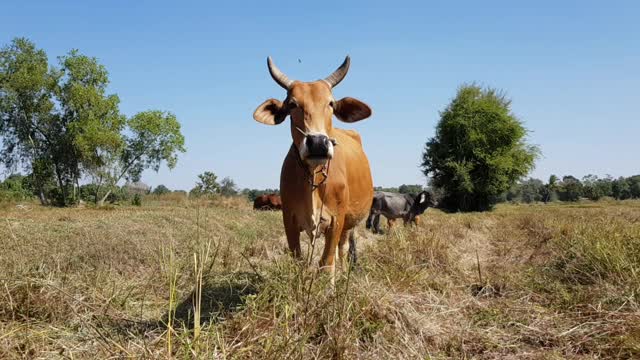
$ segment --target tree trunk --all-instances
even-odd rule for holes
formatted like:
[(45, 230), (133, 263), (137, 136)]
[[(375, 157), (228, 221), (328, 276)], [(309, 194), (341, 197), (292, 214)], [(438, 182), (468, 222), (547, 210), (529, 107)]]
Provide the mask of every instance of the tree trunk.
[(60, 199), (60, 203), (59, 205), (63, 207), (66, 206), (67, 196), (67, 190), (64, 183), (63, 184), (62, 178), (57, 165), (54, 165), (55, 174), (58, 181), (58, 185), (61, 193), (62, 198)]
[(38, 192), (38, 197), (40, 201), (41, 205), (45, 206), (48, 205), (48, 202), (44, 194), (42, 187), (39, 187)]
[(78, 204), (79, 205), (81, 201), (81, 195), (79, 181), (79, 177), (76, 177), (75, 181), (76, 183), (76, 187), (77, 191), (76, 192), (76, 204)]
[(33, 172), (32, 170), (32, 176), (34, 184), (36, 187), (38, 197), (40, 201), (41, 205), (46, 206), (48, 205), (48, 202), (44, 192), (43, 186), (41, 181), (37, 177), (34, 170)]
[(78, 203), (77, 199), (79, 195), (75, 182), (74, 180), (72, 187), (72, 202), (73, 204), (77, 204)]
[(100, 199), (99, 198), (99, 194), (100, 188), (99, 184), (96, 188), (94, 195), (94, 201), (95, 205), (98, 205)]
[(105, 201), (112, 191), (111, 189), (109, 190), (108, 190), (104, 197), (100, 200), (99, 205), (99, 206), (103, 206)]

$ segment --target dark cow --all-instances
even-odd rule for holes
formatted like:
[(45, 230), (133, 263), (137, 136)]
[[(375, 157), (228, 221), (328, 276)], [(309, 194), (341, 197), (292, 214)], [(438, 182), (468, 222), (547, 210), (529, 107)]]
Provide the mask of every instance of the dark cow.
[(254, 201), (254, 206), (253, 206), (255, 210), (281, 210), (282, 204), (280, 196), (276, 194), (265, 194), (257, 197)]
[(435, 204), (430, 193), (424, 190), (416, 196), (405, 194), (376, 191), (373, 198), (371, 210), (366, 222), (367, 229), (371, 229), (375, 233), (382, 233), (379, 226), (380, 219), (380, 215), (384, 215), (387, 219), (389, 228), (390, 229), (397, 218), (402, 218), (404, 224), (413, 223), (417, 225), (419, 221), (419, 216), (429, 207), (433, 207)]

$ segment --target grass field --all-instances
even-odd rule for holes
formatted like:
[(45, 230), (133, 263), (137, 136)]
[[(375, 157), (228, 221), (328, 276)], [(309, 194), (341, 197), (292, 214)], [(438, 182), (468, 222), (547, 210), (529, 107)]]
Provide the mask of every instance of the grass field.
[(327, 276), (307, 266), (289, 259), (279, 213), (253, 211), (248, 203), (240, 200), (196, 201), (169, 197), (146, 199), (142, 207), (74, 208), (64, 209), (6, 204), (0, 210), (0, 358), (223, 358), (238, 359), (329, 358), (396, 359), (454, 358), (582, 359), (640, 357), (640, 202), (581, 203), (572, 205), (501, 205), (492, 213), (446, 214), (430, 208), (418, 228), (400, 228), (386, 235), (373, 235), (359, 229), (359, 265), (352, 271), (339, 272), (335, 288), (331, 287)]

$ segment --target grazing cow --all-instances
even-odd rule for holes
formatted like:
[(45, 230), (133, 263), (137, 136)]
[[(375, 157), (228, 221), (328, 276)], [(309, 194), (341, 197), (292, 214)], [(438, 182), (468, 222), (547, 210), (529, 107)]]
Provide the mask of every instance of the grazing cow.
[(354, 227), (367, 216), (373, 195), (373, 184), (368, 160), (363, 150), (360, 136), (356, 131), (333, 128), (332, 119), (334, 115), (343, 122), (352, 123), (369, 117), (371, 113), (369, 106), (359, 100), (348, 97), (337, 100), (332, 96), (332, 89), (346, 77), (350, 62), (348, 55), (342, 65), (327, 78), (312, 82), (304, 82), (291, 80), (275, 66), (270, 57), (266, 60), (272, 79), (287, 91), (285, 100), (268, 99), (256, 109), (253, 116), (256, 121), (269, 125), (281, 124), (289, 115), (292, 144), (284, 160), (281, 172), (280, 183), (284, 226), (289, 248), (295, 258), (301, 258), (300, 233), (304, 230), (313, 243), (321, 234), (325, 234), (325, 245), (319, 264), (321, 269), (331, 272), (333, 282), (335, 269), (334, 261), (336, 249), (344, 266), (344, 245), (349, 239), (349, 254), (355, 262), (355, 244)]
[(253, 209), (257, 210), (281, 210), (282, 204), (280, 196), (272, 193), (273, 194), (264, 194), (257, 197), (254, 201)]
[(379, 227), (380, 215), (384, 215), (387, 218), (389, 230), (392, 227), (396, 219), (402, 218), (405, 225), (409, 223), (413, 223), (417, 225), (419, 221), (419, 217), (429, 206), (433, 207), (435, 203), (430, 193), (426, 191), (421, 192), (415, 197), (408, 194), (393, 193), (389, 192), (375, 191), (369, 216), (366, 222), (367, 229), (373, 229), (373, 233), (382, 233)]

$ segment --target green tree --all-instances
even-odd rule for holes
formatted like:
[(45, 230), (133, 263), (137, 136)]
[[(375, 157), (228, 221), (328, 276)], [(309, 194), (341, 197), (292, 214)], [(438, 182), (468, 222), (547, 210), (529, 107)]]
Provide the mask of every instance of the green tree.
[(630, 197), (636, 199), (640, 198), (640, 175), (637, 175), (627, 178), (627, 182), (629, 186)]
[(576, 178), (570, 175), (564, 176), (560, 185), (559, 197), (561, 201), (578, 201), (583, 195), (583, 184)]
[(171, 190), (164, 185), (160, 184), (162, 185), (159, 185), (151, 192), (155, 195), (161, 195), (171, 193)]
[(546, 186), (540, 179), (530, 178), (529, 179), (523, 180), (515, 184), (505, 193), (501, 197), (501, 201), (507, 201), (529, 203), (544, 201), (546, 193)]
[(202, 174), (198, 175), (199, 180), (194, 188), (190, 192), (191, 195), (199, 196), (206, 195), (214, 195), (220, 193), (220, 185), (217, 181), (217, 176), (213, 172), (207, 171)]
[(506, 201), (513, 202), (517, 202), (521, 201), (521, 189), (520, 184), (517, 183), (512, 186), (501, 196), (499, 198), (498, 202), (502, 202)]
[(102, 171), (105, 165), (105, 160), (121, 151), (124, 144), (121, 132), (124, 128), (126, 119), (119, 111), (119, 97), (114, 94), (106, 94), (106, 89), (109, 83), (108, 73), (105, 67), (98, 63), (97, 59), (80, 54), (77, 50), (72, 50), (69, 54), (60, 58), (62, 77), (59, 92), (60, 106), (60, 125), (64, 127), (64, 135), (67, 139), (63, 143), (68, 144), (68, 149), (62, 152), (63, 156), (60, 162), (66, 165), (68, 173), (64, 174), (66, 180), (77, 186), (83, 169), (92, 177), (97, 184), (96, 191), (100, 190), (100, 180), (104, 175)]
[(47, 54), (25, 38), (18, 38), (0, 50), (0, 137), (2, 144), (0, 155), (0, 163), (10, 170), (22, 164), (30, 175), (32, 186), (43, 204), (52, 202), (64, 206), (80, 198), (80, 179), (89, 177), (96, 186), (91, 188), (97, 202), (99, 192), (103, 202), (114, 189), (121, 179), (137, 181), (144, 170), (150, 168), (157, 171), (161, 163), (166, 162), (170, 169), (175, 166), (178, 152), (184, 152), (184, 138), (180, 132), (180, 126), (173, 114), (157, 111), (148, 111), (140, 113), (128, 120), (119, 111), (119, 98), (114, 94), (107, 94), (106, 90), (109, 83), (107, 69), (94, 58), (83, 55), (74, 50), (59, 58), (59, 68), (49, 67)]
[[(5, 166), (11, 166), (18, 160), (28, 167), (41, 202), (47, 204), (47, 194), (54, 194), (54, 201), (61, 206), (79, 200), (79, 182), (83, 169), (91, 169), (99, 159), (99, 153), (120, 147), (123, 119), (118, 110), (119, 98), (115, 95), (107, 95), (108, 76), (105, 68), (95, 59), (79, 54), (75, 49), (59, 59), (60, 69), (50, 68), (46, 54), (27, 39), (18, 38), (0, 51), (0, 111), (2, 119), (0, 129), (3, 140), (3, 157)], [(57, 187), (54, 191), (46, 191), (45, 186), (53, 176)]]
[(521, 201), (525, 203), (531, 203), (541, 201), (543, 200), (545, 187), (543, 182), (538, 179), (530, 178), (520, 183), (521, 193)]
[(399, 193), (406, 194), (412, 194), (416, 195), (422, 191), (423, 191), (423, 186), (421, 185), (411, 185), (403, 184), (399, 186), (398, 191)]
[(543, 195), (543, 201), (546, 203), (550, 201), (554, 201), (557, 200), (559, 187), (558, 182), (559, 180), (557, 176), (552, 174), (549, 178), (548, 183), (545, 185)]
[(399, 193), (399, 188), (397, 187), (389, 187), (375, 186), (374, 189), (376, 191), (390, 192), (395, 193)]
[(238, 194), (237, 188), (235, 183), (230, 177), (226, 177), (221, 180), (220, 185), (220, 193), (224, 196), (234, 196)]
[(47, 194), (49, 190), (46, 186), (52, 180), (55, 151), (61, 147), (58, 141), (59, 132), (56, 128), (56, 118), (53, 113), (54, 107), (54, 95), (60, 73), (49, 69), (47, 54), (43, 50), (37, 49), (33, 43), (24, 38), (17, 38), (0, 50), (0, 137), (2, 141), (2, 149), (0, 153), (0, 161), (7, 169), (13, 169), (19, 164), (23, 164), (31, 175), (34, 188), (42, 204), (48, 204)]
[(615, 199), (622, 200), (631, 198), (631, 189), (629, 183), (626, 178), (620, 177), (617, 179), (612, 181), (612, 195)]
[(2, 182), (0, 182), (0, 201), (5, 200), (11, 200), (18, 201), (25, 200), (32, 197), (32, 193), (29, 188), (26, 177), (20, 174), (11, 174)]
[(601, 179), (596, 176), (591, 174), (586, 176), (582, 178), (583, 190), (583, 195), (591, 200), (596, 201), (603, 197), (613, 195), (612, 188), (612, 179), (609, 177)]
[(173, 169), (177, 163), (177, 156), (179, 152), (185, 152), (184, 143), (184, 137), (181, 133), (179, 122), (174, 114), (155, 110), (138, 113), (127, 121), (128, 135), (124, 136), (124, 146), (121, 152), (104, 153), (101, 171), (101, 180), (105, 181), (109, 189), (100, 202), (104, 202), (113, 188), (123, 179), (135, 182), (139, 180), (143, 171), (147, 169), (158, 171), (164, 161), (169, 169)]
[(427, 142), (423, 156), (422, 168), (425, 176), (431, 176), (433, 185), (443, 190), (444, 196), (440, 204), (446, 209), (465, 211), (481, 211), (491, 209), (501, 194), (505, 192), (532, 169), (538, 154), (537, 147), (526, 144), (525, 139), (527, 131), (522, 124), (511, 112), (510, 107), (511, 103), (504, 94), (492, 89), (483, 89), (475, 85), (466, 85), (459, 89), (456, 96), (441, 114), (441, 118), (436, 128), (436, 135)]

